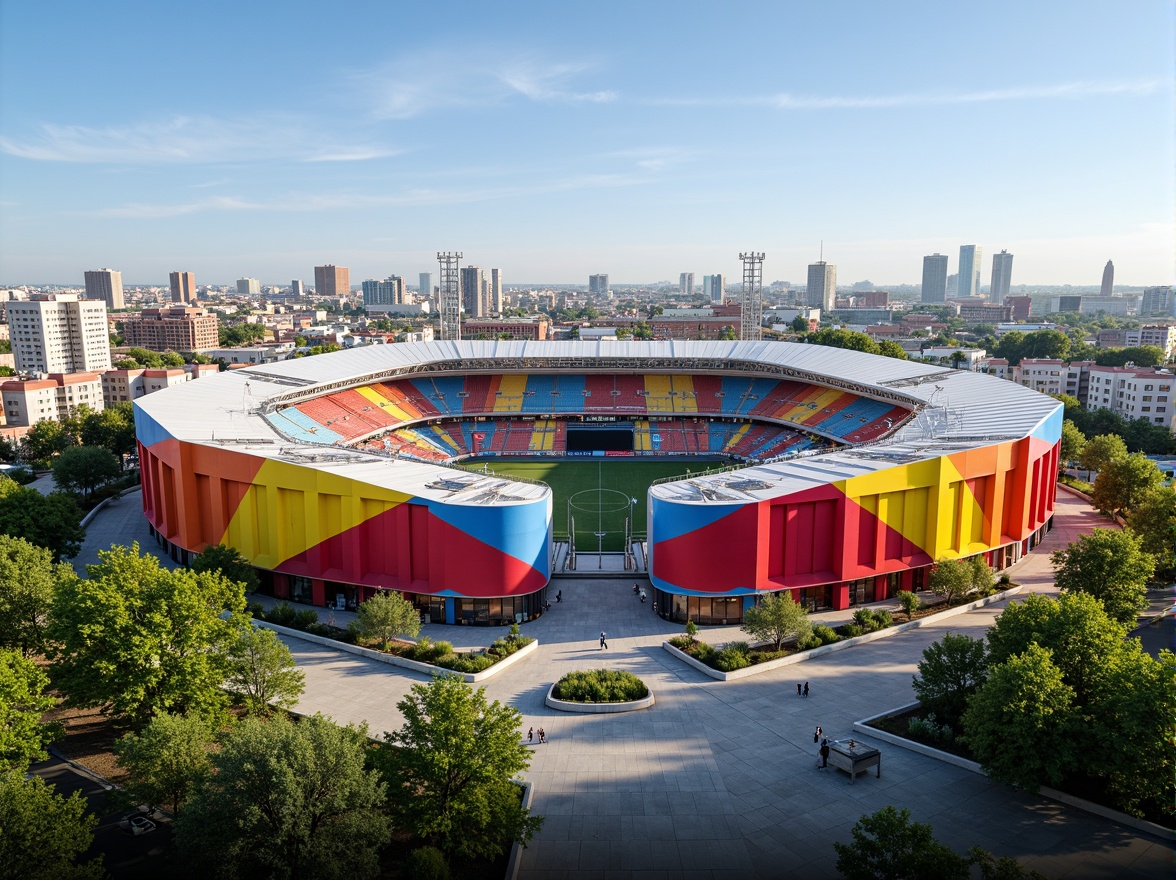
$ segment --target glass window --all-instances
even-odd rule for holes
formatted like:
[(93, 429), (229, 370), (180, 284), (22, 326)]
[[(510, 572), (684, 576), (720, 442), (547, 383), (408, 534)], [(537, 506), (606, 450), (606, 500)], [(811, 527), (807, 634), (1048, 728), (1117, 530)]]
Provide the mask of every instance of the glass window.
[(296, 602), (305, 603), (312, 603), (312, 590), (311, 579), (306, 577), (291, 575), (289, 579), (291, 599)]

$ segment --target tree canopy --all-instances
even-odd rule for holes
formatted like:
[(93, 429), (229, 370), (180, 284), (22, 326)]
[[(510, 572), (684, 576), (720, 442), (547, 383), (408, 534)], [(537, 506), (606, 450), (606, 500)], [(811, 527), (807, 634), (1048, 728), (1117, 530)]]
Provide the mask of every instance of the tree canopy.
[(836, 868), (846, 880), (966, 880), (969, 875), (969, 861), (935, 839), (930, 825), (911, 821), (909, 810), (887, 806), (871, 815), (862, 816), (851, 830), (852, 842), (847, 844), (837, 842), (833, 844), (837, 854)]
[(141, 723), (162, 712), (188, 712), (213, 715), (222, 710), (227, 700), (221, 687), (229, 670), (229, 649), (246, 623), (243, 613), (245, 602), (241, 586), (215, 573), (163, 569), (153, 555), (140, 555), (138, 544), (99, 552), (100, 563), (88, 566), (89, 578), (69, 581), (57, 589), (49, 635), (54, 646), (55, 676), (72, 705), (101, 707), (106, 711)]
[(1176, 491), (1169, 487), (1159, 487), (1142, 496), (1127, 516), (1127, 526), (1139, 536), (1141, 549), (1155, 558), (1157, 573), (1171, 573), (1176, 567)]
[(1161, 486), (1164, 476), (1155, 463), (1141, 453), (1133, 453), (1124, 457), (1113, 459), (1102, 466), (1095, 480), (1091, 497), (1093, 504), (1101, 510), (1116, 512), (1133, 509), (1146, 496)]
[(66, 564), (55, 564), (50, 551), (17, 537), (0, 534), (0, 648), (16, 648), (26, 655), (42, 652), (45, 648), (45, 631), (57, 586), (62, 580), (75, 577), (72, 568)]
[(164, 712), (155, 717), (138, 733), (128, 733), (114, 745), (118, 761), (129, 776), (121, 783), (130, 802), (166, 806), (178, 817), (193, 790), (206, 779), (212, 768), (211, 753), (215, 733), (207, 720), (197, 715), (175, 715)]
[(987, 652), (984, 641), (960, 634), (946, 633), (944, 637), (926, 648), (918, 665), (918, 674), (913, 679), (913, 690), (924, 707), (954, 726), (962, 718), (969, 698), (986, 680), (988, 672)]
[(76, 790), (68, 799), (59, 795), (39, 777), (25, 778), (21, 771), (8, 771), (0, 775), (0, 863), (0, 880), (98, 880), (105, 876), (101, 856), (86, 862), (77, 861), (91, 845), (98, 819), (87, 811), (87, 801)]
[(420, 615), (412, 604), (394, 591), (380, 591), (357, 606), (357, 618), (352, 628), (362, 637), (378, 639), (383, 642), (384, 650), (389, 648), (391, 640), (398, 635), (416, 636), (420, 630)]
[(270, 630), (249, 627), (242, 630), (237, 640), (230, 648), (230, 666), (225, 688), (240, 699), (251, 714), (269, 715), (274, 706), (285, 709), (295, 706), (305, 687), (305, 674), (296, 669), (290, 649)]
[(53, 461), (52, 468), (54, 479), (59, 488), (67, 492), (79, 492), (86, 498), (96, 489), (116, 478), (121, 470), (118, 459), (108, 449), (98, 446), (72, 446), (62, 451)]
[(213, 770), (192, 793), (186, 809), (176, 822), (176, 839), (181, 851), (193, 868), (214, 878), (286, 877), (307, 880), (363, 880), (379, 876), (378, 851), (390, 840), (391, 826), (382, 809), (386, 790), (376, 771), (365, 769), (366, 727), (340, 727), (319, 714), (294, 723), (281, 714), (269, 719), (247, 718), (224, 734), (221, 750), (211, 757)]
[(1140, 611), (1147, 607), (1146, 587), (1155, 570), (1155, 558), (1143, 550), (1140, 537), (1129, 529), (1094, 529), (1090, 535), (1081, 535), (1077, 541), (1051, 554), (1051, 561), (1055, 568), (1055, 583), (1062, 593), (1085, 593), (1093, 596), (1101, 602), (1111, 618), (1132, 627)]
[(980, 554), (966, 559), (940, 559), (928, 577), (928, 589), (936, 595), (945, 598), (950, 602), (957, 600), (974, 591), (982, 595), (990, 591), (993, 585), (992, 571)]
[(1080, 458), (1082, 467), (1091, 471), (1100, 471), (1110, 463), (1127, 457), (1128, 453), (1124, 440), (1118, 434), (1101, 434), (1089, 438), (1084, 445)]
[(43, 419), (33, 425), (23, 439), (24, 446), (30, 459), (39, 462), (48, 462), (55, 456), (71, 445), (73, 441), (63, 424), (57, 420)]
[(385, 741), (396, 748), (380, 750), (377, 764), (389, 787), (389, 803), (400, 824), (452, 856), (494, 858), (513, 842), (527, 843), (543, 822), (521, 806), (519, 790), (511, 781), (530, 765), (531, 753), (518, 736), (522, 717), (516, 709), (486, 699), (484, 688), (473, 689), (455, 676), (440, 676), (425, 684), (415, 684), (397, 706), (406, 719), (401, 730), (385, 734)]
[(21, 486), (7, 476), (0, 476), (0, 533), (22, 538), (35, 545), (49, 549), (55, 561), (76, 556), (86, 535), (81, 527), (82, 512), (73, 496), (58, 492), (43, 495), (35, 489)]
[(755, 639), (765, 642), (772, 642), (777, 651), (781, 650), (784, 642), (793, 638), (801, 641), (811, 630), (806, 609), (794, 601), (789, 590), (766, 594), (759, 603), (744, 612), (744, 620), (741, 629)]
[(871, 354), (879, 354), (879, 349), (877, 343), (865, 333), (834, 328), (825, 327), (806, 335), (804, 339), (806, 343), (853, 350)]
[(190, 568), (197, 572), (217, 572), (223, 575), (229, 580), (243, 585), (245, 592), (255, 592), (259, 589), (260, 583), (255, 568), (237, 549), (222, 544), (208, 546), (190, 562)]
[(45, 693), (49, 685), (49, 678), (32, 661), (25, 658), (18, 651), (0, 650), (0, 771), (15, 770), (24, 771), (30, 763), (48, 758), (46, 747), (62, 734), (60, 725), (41, 722), (42, 715), (56, 704), (56, 699)]

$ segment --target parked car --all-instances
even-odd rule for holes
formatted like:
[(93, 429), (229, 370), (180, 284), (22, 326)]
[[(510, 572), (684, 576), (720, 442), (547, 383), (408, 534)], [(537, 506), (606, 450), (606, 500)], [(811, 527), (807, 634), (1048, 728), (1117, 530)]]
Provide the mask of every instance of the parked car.
[(145, 811), (141, 809), (137, 811), (124, 814), (120, 819), (118, 823), (119, 827), (124, 830), (130, 830), (132, 822), (137, 819), (144, 819), (148, 818)]
[(156, 830), (156, 825), (151, 821), (144, 817), (137, 817), (130, 820), (130, 830), (132, 834), (137, 836), (151, 832)]

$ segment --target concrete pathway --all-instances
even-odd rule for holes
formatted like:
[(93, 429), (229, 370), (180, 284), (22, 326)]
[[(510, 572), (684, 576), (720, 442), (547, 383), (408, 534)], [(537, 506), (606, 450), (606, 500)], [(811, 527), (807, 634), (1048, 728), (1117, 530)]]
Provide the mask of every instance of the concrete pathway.
[[(836, 877), (833, 841), (848, 841), (857, 818), (889, 804), (909, 808), (915, 820), (932, 824), (937, 838), (961, 852), (974, 845), (1017, 859), (1049, 877), (1169, 878), (1172, 871), (1171, 843), (990, 781), (983, 777), (883, 743), (882, 777), (860, 776), (855, 784), (836, 770), (817, 771), (813, 731), (817, 724), (832, 738), (848, 738), (853, 721), (912, 701), (911, 680), (924, 648), (950, 630), (980, 637), (1007, 602), (1001, 602), (944, 622), (737, 682), (719, 683), (674, 660), (659, 645), (682, 627), (663, 621), (632, 595), (629, 580), (560, 579), (565, 600), (522, 629), (542, 642), (538, 653), (485, 683), (488, 697), (512, 704), (523, 714), (523, 728), (544, 726), (551, 742), (532, 746), (534, 760), (526, 777), (536, 785), (534, 810), (546, 820), (521, 861), (520, 880), (654, 880), (814, 878)], [(396, 703), (421, 676), (291, 638), (288, 643), (308, 678), (299, 712), (322, 712), (343, 723), (364, 722), (377, 734), (403, 724)], [(645, 679), (658, 702), (648, 711), (610, 716), (569, 715), (548, 710), (543, 701), (549, 685), (568, 670), (600, 667), (627, 669)], [(1012, 578), (1039, 592), (1053, 591), (1048, 553), (1107, 521), (1076, 498), (1060, 493), (1055, 527), (1042, 546), (1010, 571)], [(133, 495), (99, 516), (113, 525), (91, 530), (96, 542), (137, 540), (151, 550)], [(486, 645), (505, 630), (433, 625), (424, 634), (463, 646)], [(703, 629), (703, 638), (715, 643), (744, 637), (736, 627)], [(796, 697), (796, 683), (809, 681), (811, 697)], [(608, 632), (609, 650), (598, 649), (601, 628)]]

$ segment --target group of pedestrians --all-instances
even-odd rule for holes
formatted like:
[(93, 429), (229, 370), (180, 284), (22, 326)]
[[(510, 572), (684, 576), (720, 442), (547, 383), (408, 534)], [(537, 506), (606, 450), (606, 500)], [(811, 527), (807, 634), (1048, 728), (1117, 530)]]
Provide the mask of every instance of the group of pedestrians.
[(531, 744), (534, 740), (534, 738), (537, 734), (538, 739), (538, 743), (542, 744), (547, 742), (544, 728), (540, 726), (537, 730), (533, 727), (528, 728), (527, 736), (528, 744)]
[(809, 695), (809, 684), (807, 681), (802, 684), (798, 682), (796, 686), (797, 688), (797, 695), (806, 699)]

